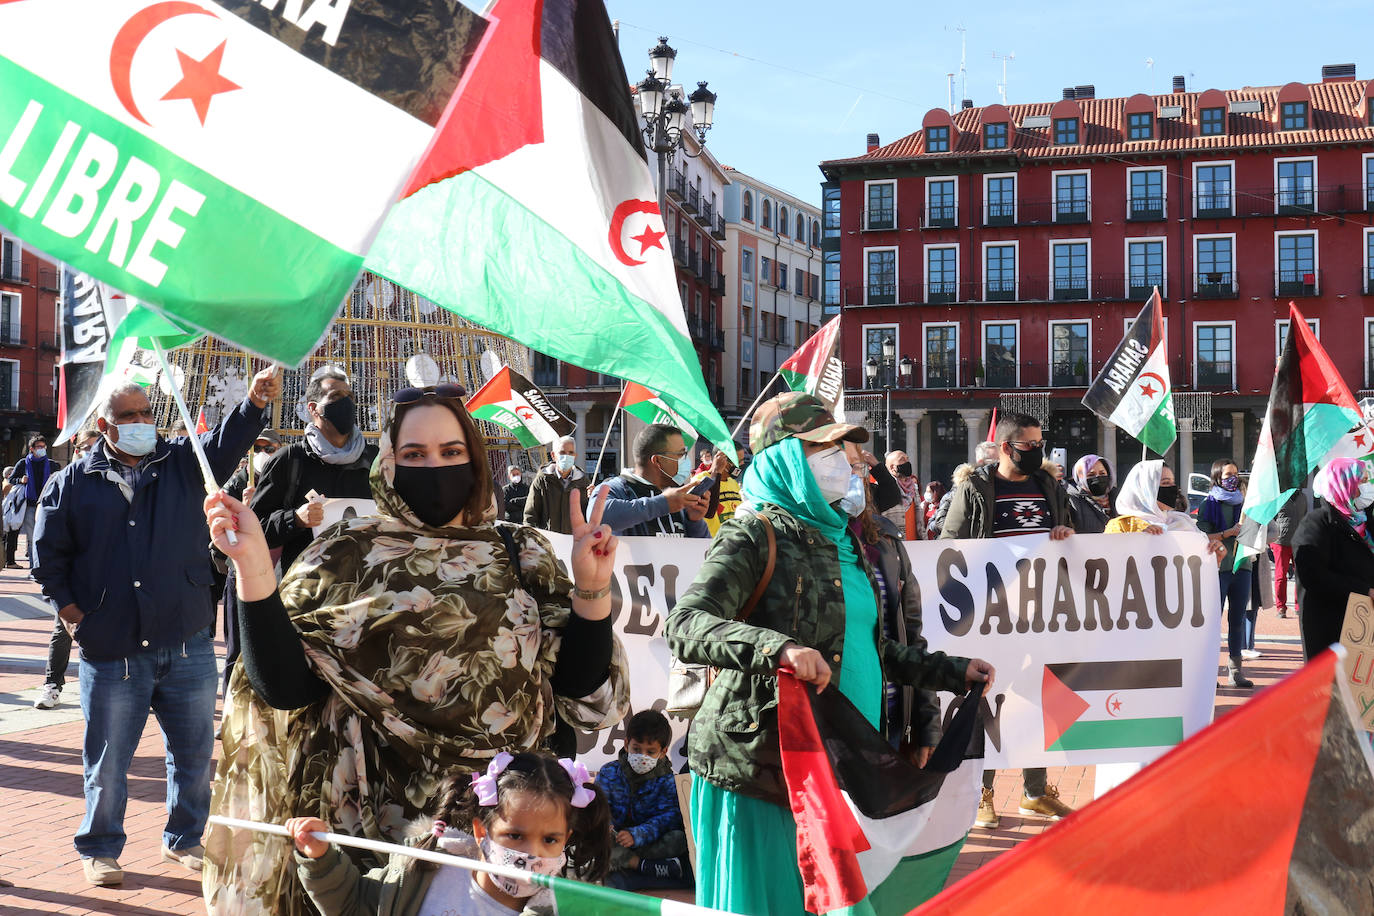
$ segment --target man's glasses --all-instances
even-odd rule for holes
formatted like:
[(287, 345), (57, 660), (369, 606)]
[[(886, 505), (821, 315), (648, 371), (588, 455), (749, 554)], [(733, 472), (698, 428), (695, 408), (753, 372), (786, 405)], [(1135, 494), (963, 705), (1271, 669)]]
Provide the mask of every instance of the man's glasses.
[(273, 454), (278, 448), (278, 446), (270, 444), (266, 445), (259, 445), (255, 443), (252, 447), (252, 451), (255, 453), (264, 453)]
[(1037, 441), (1029, 441), (1007, 440), (1010, 444), (1023, 451), (1039, 448), (1048, 448), (1048, 443), (1044, 439)]
[(392, 401), (398, 405), (411, 404), (419, 401), (425, 397), (432, 397), (448, 399), (466, 397), (466, 390), (464, 386), (453, 383), (442, 383), (434, 386), (416, 387), (408, 387), (400, 389), (392, 395)]

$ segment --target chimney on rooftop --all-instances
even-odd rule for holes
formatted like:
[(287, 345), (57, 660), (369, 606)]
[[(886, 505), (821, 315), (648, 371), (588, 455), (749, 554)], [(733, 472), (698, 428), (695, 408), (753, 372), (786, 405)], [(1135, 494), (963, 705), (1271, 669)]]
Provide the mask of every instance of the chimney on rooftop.
[(1323, 82), (1344, 81), (1351, 81), (1356, 79), (1356, 66), (1353, 62), (1346, 64), (1324, 65), (1321, 72)]
[(1174, 75), (1172, 79), (1172, 91), (1175, 93), (1181, 93), (1186, 92), (1186, 78), (1182, 75)]
[(868, 133), (866, 138), (867, 144), (867, 152), (871, 153), (880, 146), (879, 133)]
[(1075, 91), (1074, 87), (1064, 87), (1062, 91), (1062, 98), (1071, 100), (1075, 98)]
[(1091, 99), (1095, 98), (1095, 86), (1091, 84), (1085, 84), (1074, 87), (1074, 97), (1078, 99)]
[(973, 108), (974, 106), (973, 100), (969, 99), (963, 99), (961, 107), (962, 110), (967, 110)]

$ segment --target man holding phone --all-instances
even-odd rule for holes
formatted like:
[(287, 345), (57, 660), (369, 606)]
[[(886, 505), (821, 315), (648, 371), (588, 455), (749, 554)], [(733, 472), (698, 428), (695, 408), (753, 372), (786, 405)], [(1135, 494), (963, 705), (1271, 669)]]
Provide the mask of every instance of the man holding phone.
[[(689, 483), (690, 459), (681, 431), (668, 424), (650, 424), (636, 437), (633, 448), (635, 467), (608, 481), (601, 497), (606, 500), (602, 521), (611, 527), (615, 536), (680, 537), (710, 538), (710, 531), (704, 520), (710, 504), (709, 492), (714, 483), (709, 478), (695, 485)], [(705, 482), (704, 495), (692, 492), (702, 487)]]

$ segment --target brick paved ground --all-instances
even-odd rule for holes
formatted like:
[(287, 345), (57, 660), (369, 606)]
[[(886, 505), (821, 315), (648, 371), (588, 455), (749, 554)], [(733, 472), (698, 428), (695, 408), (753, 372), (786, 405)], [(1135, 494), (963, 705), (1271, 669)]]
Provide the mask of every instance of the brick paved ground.
[[(149, 915), (202, 913), (199, 881), (182, 869), (160, 861), (160, 836), (165, 817), (165, 773), (161, 740), (155, 721), (150, 719), (131, 770), (129, 804), (125, 825), (130, 838), (121, 861), (127, 875), (122, 888), (102, 889), (87, 886), (70, 840), (83, 816), (80, 748), (82, 725), (73, 661), (60, 707), (50, 712), (30, 708), (41, 684), (51, 619), (36, 599), (37, 590), (23, 569), (0, 572), (0, 825), (0, 875), (15, 882), (16, 888), (0, 889), (0, 912), (10, 916), (57, 913)], [(1002, 826), (996, 830), (973, 829), (950, 879), (955, 881), (1048, 826), (1044, 820), (1016, 815), (1020, 789), (1019, 771), (1000, 773), (994, 790)], [(1300, 665), (1296, 620), (1277, 620), (1271, 612), (1263, 612), (1260, 629), (1264, 658), (1247, 666), (1247, 672), (1261, 687), (1274, 682)], [(1080, 807), (1092, 799), (1095, 773), (1093, 767), (1051, 768), (1049, 775), (1068, 804)], [(1218, 714), (1241, 703), (1247, 692), (1219, 690)]]

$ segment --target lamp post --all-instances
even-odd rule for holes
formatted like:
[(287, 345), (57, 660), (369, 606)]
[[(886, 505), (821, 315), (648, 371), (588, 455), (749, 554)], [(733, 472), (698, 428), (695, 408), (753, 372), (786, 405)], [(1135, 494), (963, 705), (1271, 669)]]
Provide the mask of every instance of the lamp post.
[(637, 87), (641, 115), (645, 125), (642, 129), (647, 145), (658, 156), (658, 186), (659, 208), (666, 222), (665, 204), (668, 157), (679, 150), (689, 157), (699, 156), (688, 151), (684, 143), (684, 120), (690, 105), (692, 128), (699, 145), (704, 147), (707, 133), (712, 125), (716, 94), (707, 89), (707, 81), (700, 81), (684, 103), (681, 90), (670, 85), (676, 50), (667, 44), (667, 36), (661, 36), (658, 45), (649, 51), (651, 68)]
[(881, 371), (882, 378), (881, 382), (885, 395), (885, 451), (892, 451), (892, 408), (891, 397), (893, 388), (897, 385), (896, 371), (900, 373), (901, 384), (905, 386), (909, 383), (914, 367), (914, 361), (908, 356), (904, 355), (899, 364), (895, 361), (896, 345), (894, 337), (887, 337), (881, 342), (882, 358), (881, 364), (875, 356), (870, 355), (863, 366), (869, 389), (875, 386)]

